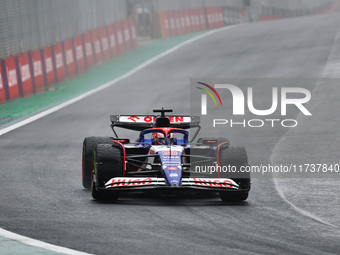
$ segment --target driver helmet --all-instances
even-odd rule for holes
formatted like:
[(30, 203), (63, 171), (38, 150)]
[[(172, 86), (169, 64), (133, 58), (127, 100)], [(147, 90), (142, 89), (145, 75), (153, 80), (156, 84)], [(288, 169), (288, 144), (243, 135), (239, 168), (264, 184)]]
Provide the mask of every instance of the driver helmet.
[(163, 134), (162, 133), (158, 133), (156, 131), (153, 135), (153, 144), (158, 145), (165, 144), (165, 138)]

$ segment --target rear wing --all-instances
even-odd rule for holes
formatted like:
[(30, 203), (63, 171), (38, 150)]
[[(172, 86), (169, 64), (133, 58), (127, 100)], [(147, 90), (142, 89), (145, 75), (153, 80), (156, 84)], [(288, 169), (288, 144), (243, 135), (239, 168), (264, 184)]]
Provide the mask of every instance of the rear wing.
[[(153, 127), (158, 116), (154, 115), (111, 115), (110, 117), (111, 123), (111, 127), (115, 135), (118, 137), (114, 129), (116, 127), (137, 131), (142, 131), (149, 128)], [(180, 116), (176, 115), (168, 115), (166, 116), (170, 121), (170, 127), (183, 129), (198, 128), (198, 132), (200, 129), (200, 116), (194, 116), (184, 115)]]

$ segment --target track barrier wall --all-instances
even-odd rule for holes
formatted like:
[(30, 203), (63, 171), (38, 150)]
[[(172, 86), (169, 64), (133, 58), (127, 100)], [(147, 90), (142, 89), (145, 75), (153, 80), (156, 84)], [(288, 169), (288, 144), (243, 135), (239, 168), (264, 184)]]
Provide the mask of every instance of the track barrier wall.
[(159, 11), (156, 18), (157, 22), (154, 26), (154, 31), (155, 37), (163, 38), (191, 33), (201, 31), (208, 29), (214, 29), (222, 27), (226, 25), (230, 25), (238, 23), (241, 23), (241, 17), (240, 19), (242, 9), (237, 9), (238, 17), (237, 21), (228, 23), (224, 22), (224, 15), (222, 6), (213, 6), (215, 7), (198, 8), (179, 10)]
[(55, 80), (59, 83), (63, 81), (64, 81), (65, 73), (65, 65), (63, 53), (62, 44), (61, 43), (57, 43), (53, 45), (53, 52), (52, 59), (55, 61), (53, 61)]
[(74, 78), (75, 76), (76, 71), (76, 67), (74, 55), (73, 44), (71, 39), (66, 39), (62, 44), (64, 64), (65, 69), (69, 78)]
[(26, 96), (32, 93), (33, 93), (33, 85), (31, 73), (29, 60), (28, 53), (21, 53), (23, 54), (19, 54), (16, 58), (16, 64), (17, 68), (18, 80), (19, 87), (22, 87), (22, 95)]
[(86, 53), (84, 47), (83, 40), (81, 35), (80, 35), (73, 37), (73, 49), (75, 53), (75, 58), (77, 69), (76, 68), (76, 73), (80, 74), (85, 72), (86, 67), (85, 60), (85, 55)]
[(0, 62), (0, 103), (2, 103), (6, 102), (6, 98), (4, 85), (2, 71), (2, 67)]
[(137, 48), (138, 47), (138, 43), (136, 29), (134, 21), (135, 20), (131, 17), (129, 20), (129, 27), (131, 31), (131, 36), (132, 40), (133, 48)]
[(87, 69), (91, 68), (95, 63), (94, 57), (94, 53), (92, 44), (92, 40), (90, 32), (85, 32), (82, 37), (83, 41), (83, 46), (85, 50), (85, 61)]
[(54, 84), (55, 82), (55, 74), (52, 56), (52, 51), (51, 46), (48, 46), (43, 49), (43, 59), (42, 63), (44, 64), (43, 67), (43, 71), (46, 77), (46, 81), (48, 85)]
[(122, 32), (124, 41), (125, 48), (125, 51), (127, 51), (131, 50), (131, 41), (130, 37), (129, 22), (126, 18), (125, 20), (123, 20), (122, 24), (123, 34)]
[(3, 75), (4, 75), (4, 83), (5, 89), (7, 86), (8, 94), (9, 98), (5, 98), (7, 99), (5, 100), (14, 99), (20, 96), (19, 86), (18, 82), (16, 65), (15, 56), (13, 56), (4, 60), (5, 71)]
[(93, 43), (92, 46), (95, 58), (96, 65), (97, 64), (101, 64), (103, 61), (103, 56), (101, 44), (99, 37), (98, 29), (94, 29), (91, 31), (92, 43)]
[(30, 57), (31, 74), (33, 74), (32, 79), (32, 80), (34, 84), (35, 91), (33, 92), (40, 92), (44, 88), (45, 82), (43, 70), (43, 65), (42, 61), (41, 52), (40, 50), (37, 50), (30, 52), (29, 58)]
[(121, 22), (116, 22), (115, 25), (115, 29), (117, 38), (118, 48), (119, 54), (123, 54), (125, 49), (124, 48), (124, 42), (123, 35), (122, 31)]
[(110, 42), (110, 46), (111, 56), (114, 58), (118, 56), (118, 50), (117, 37), (115, 33), (114, 26), (113, 24), (112, 24), (107, 27), (109, 42)]
[(99, 29), (100, 38), (101, 46), (104, 58), (105, 61), (111, 59), (111, 53), (109, 43), (109, 39), (107, 33), (107, 28), (104, 26)]
[[(113, 15), (107, 10), (106, 18), (97, 24), (104, 24), (96, 27), (84, 25), (84, 32), (76, 34), (68, 32), (58, 34), (64, 40), (58, 40), (59, 36), (55, 36), (55, 41), (38, 48), (30, 48), (23, 52), (19, 51), (15, 54), (0, 58), (0, 104), (16, 98), (28, 96), (42, 91), (46, 91), (50, 85), (61, 82), (67, 79), (76, 77), (97, 64), (101, 64), (126, 52), (138, 46), (135, 18), (117, 13), (118, 18), (110, 22), (105, 22)], [(217, 0), (209, 1), (209, 6), (204, 5), (204, 1), (198, 0), (192, 3), (176, 2), (173, 6), (169, 6), (169, 0), (165, 6), (163, 1), (150, 0), (155, 7), (153, 14), (152, 31), (153, 38), (163, 38), (223, 27), (253, 20), (257, 14), (257, 20), (263, 21), (302, 16), (308, 15), (329, 13), (338, 11), (340, 4), (339, 0), (327, 0), (320, 4), (320, 0), (312, 0), (314, 4), (310, 8), (300, 9), (296, 7), (289, 8), (279, 3), (283, 2), (263, 0), (256, 8), (257, 12), (255, 16), (252, 7), (232, 0)], [(86, 9), (76, 15), (85, 15), (92, 9)], [(107, 0), (106, 4), (110, 5), (113, 3)], [(4, 4), (0, 0), (0, 5)]]

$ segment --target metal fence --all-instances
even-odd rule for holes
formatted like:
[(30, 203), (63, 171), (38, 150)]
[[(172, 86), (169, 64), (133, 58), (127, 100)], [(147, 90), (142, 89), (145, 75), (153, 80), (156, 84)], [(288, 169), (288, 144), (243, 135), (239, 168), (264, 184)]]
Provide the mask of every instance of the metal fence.
[(35, 49), (41, 48), (77, 35), (94, 28), (109, 24), (127, 17), (131, 14), (135, 16), (139, 34), (146, 33), (145, 31), (150, 31), (150, 25), (154, 14), (160, 11), (175, 10), (215, 6), (232, 7), (246, 10), (251, 20), (257, 20), (259, 16), (267, 12), (272, 13), (276, 11), (288, 13), (287, 10), (292, 12), (291, 16), (297, 16), (312, 14), (331, 4), (335, 0), (0, 0), (0, 58), (5, 58), (9, 56)]
[(316, 14), (326, 10), (331, 7), (333, 3), (339, 0), (284, 0), (286, 1), (278, 0), (251, 0), (248, 7), (249, 13), (251, 20), (255, 21), (259, 20), (261, 15), (268, 16), (294, 17), (301, 16)]
[(238, 7), (242, 8), (244, 5), (243, 0), (150, 0), (152, 1), (156, 11), (176, 10), (181, 9), (200, 8), (204, 7), (217, 6), (223, 6)]
[(127, 1), (123, 0), (0, 0), (0, 58), (4, 58), (19, 53), (43, 47), (66, 39), (82, 33), (93, 28), (109, 24), (127, 17)]
[(303, 10), (316, 8), (327, 5), (331, 4), (335, 0), (135, 0), (135, 2), (141, 1), (148, 2), (152, 2), (155, 9), (157, 11), (175, 10), (179, 9), (194, 8), (207, 7), (214, 6), (233, 7), (244, 8), (248, 5), (260, 5), (266, 7), (280, 8), (290, 10)]

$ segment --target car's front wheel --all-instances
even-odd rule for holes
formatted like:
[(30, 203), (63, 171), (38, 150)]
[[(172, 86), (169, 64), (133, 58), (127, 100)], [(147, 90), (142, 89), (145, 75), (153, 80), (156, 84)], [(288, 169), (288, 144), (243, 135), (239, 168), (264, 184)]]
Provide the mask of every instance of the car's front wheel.
[(111, 144), (99, 144), (95, 149), (93, 155), (93, 163), (92, 180), (91, 189), (93, 198), (99, 200), (117, 200), (119, 197), (119, 191), (107, 190), (105, 188), (105, 184), (111, 179), (115, 177), (123, 177), (123, 166), (122, 151), (119, 145)]
[(91, 179), (92, 167), (93, 152), (97, 145), (98, 144), (112, 144), (112, 138), (108, 137), (103, 137), (97, 136), (95, 137), (86, 137), (83, 142), (82, 159), (82, 183), (84, 188), (89, 189), (91, 188)]
[(251, 180), (250, 173), (246, 171), (246, 166), (248, 166), (248, 159), (246, 151), (244, 147), (232, 146), (227, 147), (221, 147), (218, 151), (218, 161), (220, 168), (218, 174), (218, 178), (226, 178), (234, 180), (239, 186), (240, 191), (226, 191), (220, 192), (220, 196), (223, 201), (239, 202), (247, 199), (251, 185)]

